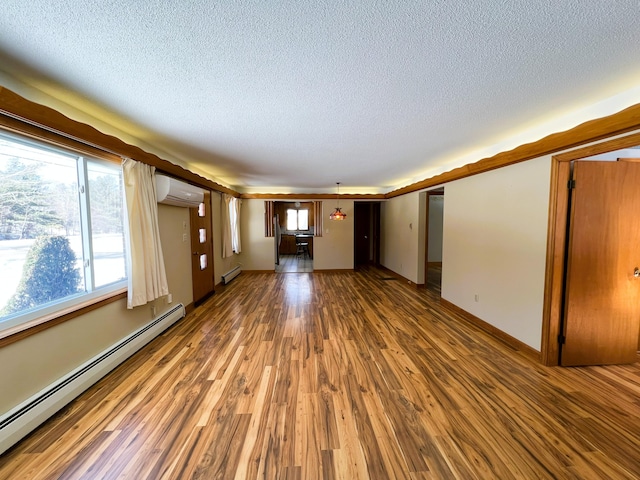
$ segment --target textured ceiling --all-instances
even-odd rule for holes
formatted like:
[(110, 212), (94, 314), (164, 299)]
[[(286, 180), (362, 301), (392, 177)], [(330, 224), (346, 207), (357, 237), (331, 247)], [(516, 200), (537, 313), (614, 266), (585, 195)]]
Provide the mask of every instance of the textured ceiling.
[(452, 160), (499, 142), (523, 129), (640, 85), (638, 1), (542, 0), (323, 1), (271, 1), (61, 0), (3, 0), (0, 12), (0, 54), (8, 73), (33, 82), (33, 71), (49, 84), (73, 91), (99, 107), (123, 126), (135, 125), (138, 138), (157, 147), (166, 159), (178, 159), (195, 171), (244, 191), (321, 191), (342, 181), (345, 191), (387, 191), (457, 166)]

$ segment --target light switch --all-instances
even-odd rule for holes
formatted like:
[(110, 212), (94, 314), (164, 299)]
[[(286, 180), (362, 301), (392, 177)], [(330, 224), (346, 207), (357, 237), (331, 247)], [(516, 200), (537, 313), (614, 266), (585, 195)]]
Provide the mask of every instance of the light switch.
[(187, 242), (187, 238), (188, 238), (186, 233), (184, 234), (183, 235), (182, 240), (183, 242)]

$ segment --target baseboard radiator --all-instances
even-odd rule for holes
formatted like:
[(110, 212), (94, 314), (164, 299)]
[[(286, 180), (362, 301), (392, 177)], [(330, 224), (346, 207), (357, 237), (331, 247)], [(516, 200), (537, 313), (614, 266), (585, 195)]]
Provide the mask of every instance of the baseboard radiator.
[(186, 315), (185, 306), (180, 303), (139, 329), (50, 385), (5, 414), (0, 417), (0, 455), (45, 421), (63, 407), (148, 343), (165, 330)]
[(222, 275), (222, 283), (226, 285), (227, 284), (241, 273), (242, 269), (239, 265)]

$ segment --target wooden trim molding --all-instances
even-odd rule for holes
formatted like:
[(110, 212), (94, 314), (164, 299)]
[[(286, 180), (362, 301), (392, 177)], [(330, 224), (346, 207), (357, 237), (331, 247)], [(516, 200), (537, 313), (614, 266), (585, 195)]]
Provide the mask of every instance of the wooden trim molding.
[(331, 273), (345, 273), (352, 272), (355, 270), (353, 269), (314, 269), (312, 273), (316, 274), (316, 273), (320, 274)]
[[(640, 129), (640, 104), (636, 104), (621, 111), (601, 118), (590, 120), (568, 130), (549, 135), (537, 141), (519, 146), (509, 151), (501, 152), (493, 156), (482, 159), (474, 163), (468, 164), (384, 194), (341, 194), (340, 198), (351, 199), (388, 199), (422, 190), (485, 172), (576, 147), (593, 142)], [(328, 194), (252, 194), (242, 193), (241, 198), (284, 199), (332, 199), (336, 195)], [(586, 147), (592, 153), (583, 155), (583, 157), (612, 150), (602, 150), (597, 145)], [(571, 151), (562, 155), (572, 155)]]
[(240, 193), (214, 182), (133, 145), (128, 144), (114, 136), (106, 134), (87, 124), (74, 120), (51, 108), (28, 100), (13, 92), (5, 87), (0, 86), (0, 126), (51, 142), (73, 148), (88, 148), (114, 156), (127, 157), (154, 166), (160, 171), (176, 177), (198, 186), (239, 197)]
[(388, 268), (383, 265), (378, 265), (378, 269), (379, 268), (384, 271), (384, 273), (389, 275), (405, 283), (409, 286), (413, 288), (420, 288), (424, 287), (424, 284), (418, 284), (412, 281), (398, 273)]
[(275, 233), (274, 234), (273, 218), (275, 213), (274, 206), (274, 201), (265, 201), (264, 204), (265, 212), (265, 216), (264, 220), (265, 224), (265, 237), (274, 237)]
[[(203, 177), (133, 145), (128, 144), (117, 138), (103, 133), (91, 126), (71, 119), (51, 108), (28, 100), (0, 85), (0, 126), (48, 141), (68, 146), (75, 149), (88, 148), (115, 156), (124, 156), (155, 166), (158, 170), (204, 188), (248, 199), (333, 199), (335, 194), (286, 194), (240, 193)], [(520, 162), (635, 130), (640, 128), (640, 103), (611, 115), (586, 122), (566, 131), (552, 134), (542, 139), (452, 170), (384, 194), (341, 194), (340, 198), (360, 200), (385, 200)]]
[(519, 146), (509, 151), (499, 153), (495, 155), (415, 183), (388, 193), (384, 197), (388, 199), (470, 176), (568, 149), (606, 138), (632, 131), (640, 128), (640, 104), (636, 104), (612, 115), (588, 121), (564, 132), (554, 133), (535, 142)]
[(91, 156), (112, 162), (118, 164), (122, 164), (122, 157), (105, 151), (105, 150), (62, 136), (61, 135), (15, 118), (7, 116), (0, 111), (0, 125), (3, 130), (36, 140), (43, 141), (49, 144), (76, 152), (84, 155)]
[(560, 332), (560, 327), (564, 277), (567, 212), (569, 192), (567, 186), (570, 176), (570, 162), (562, 162), (552, 161), (547, 244), (547, 253), (545, 275), (545, 293), (543, 303), (543, 317), (541, 347), (541, 361), (548, 366), (555, 366), (559, 364), (559, 345), (557, 339)]
[(640, 133), (632, 133), (632, 134), (604, 141), (598, 143), (559, 154), (553, 157), (554, 160), (560, 162), (564, 162), (576, 160), (613, 151), (633, 147), (640, 145)]
[[(317, 200), (336, 199), (336, 194), (315, 193), (293, 194), (278, 194), (256, 193), (242, 193), (239, 198), (246, 199), (254, 199), (277, 200), (289, 201), (298, 200)], [(340, 194), (340, 199), (365, 200), (383, 200), (386, 198), (385, 194)]]
[(17, 342), (35, 334), (55, 326), (109, 304), (127, 298), (127, 291), (117, 293), (112, 296), (95, 301), (79, 307), (71, 307), (76, 308), (66, 313), (62, 314), (53, 318), (41, 321), (30, 327), (22, 325), (16, 329), (15, 333), (10, 333), (6, 336), (0, 338), (0, 348), (13, 343)]
[(323, 209), (323, 201), (314, 201), (314, 237), (322, 237), (324, 228)]
[(540, 362), (540, 352), (503, 331), (497, 328), (472, 314), (443, 298), (440, 301), (441, 306), (448, 309), (459, 316), (464, 320), (500, 341), (516, 351), (520, 352), (527, 357), (536, 362)]

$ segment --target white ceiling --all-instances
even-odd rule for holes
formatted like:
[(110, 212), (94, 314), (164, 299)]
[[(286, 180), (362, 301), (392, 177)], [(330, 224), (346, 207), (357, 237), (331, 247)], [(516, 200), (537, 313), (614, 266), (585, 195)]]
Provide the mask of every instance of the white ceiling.
[(136, 135), (162, 152), (165, 159), (178, 159), (195, 171), (243, 191), (335, 191), (335, 182), (342, 181), (341, 191), (387, 191), (452, 168), (466, 153), (496, 144), (526, 128), (640, 85), (639, 0), (429, 0), (345, 1), (244, 0), (230, 1), (104, 0), (3, 0), (0, 17), (0, 69), (25, 80), (27, 70), (61, 87), (75, 91), (111, 115), (108, 120), (136, 126)]

